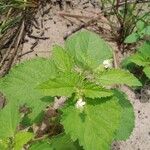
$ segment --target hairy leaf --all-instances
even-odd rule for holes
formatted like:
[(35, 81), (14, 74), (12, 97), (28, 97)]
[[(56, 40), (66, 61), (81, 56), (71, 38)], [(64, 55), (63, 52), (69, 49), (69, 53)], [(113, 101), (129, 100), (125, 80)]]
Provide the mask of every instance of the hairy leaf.
[(62, 117), (61, 122), (63, 125), (66, 133), (69, 134), (74, 141), (79, 140), (80, 145), (82, 145), (85, 150), (98, 150), (103, 149), (101, 150), (106, 150), (110, 149), (110, 147), (111, 143), (114, 138), (115, 134), (115, 131), (118, 129), (120, 121), (121, 113), (120, 114), (121, 107), (117, 99), (115, 98), (110, 98), (112, 99), (106, 98), (108, 99), (96, 99), (93, 101), (86, 99), (86, 104), (84, 107), (82, 112), (73, 105), (70, 105), (63, 109), (63, 113)]
[(46, 105), (52, 101), (52, 99), (51, 98), (43, 99), (43, 92), (36, 88), (40, 83), (42, 83), (50, 78), (52, 78), (56, 76), (56, 71), (54, 65), (51, 60), (47, 59), (39, 58), (38, 59), (34, 59), (30, 61), (27, 61), (18, 65), (19, 66), (14, 67), (8, 75), (2, 79), (0, 81), (0, 91), (5, 95), (7, 100), (12, 103), (17, 102), (21, 105), (27, 104), (26, 105), (32, 108), (32, 113), (30, 117), (33, 119), (36, 119), (41, 112), (43, 108), (45, 108)]
[(99, 98), (103, 97), (112, 96), (113, 94), (111, 91), (103, 88), (94, 84), (83, 80), (83, 77), (82, 77), (78, 74), (74, 72), (70, 73), (72, 72), (66, 73), (68, 72), (61, 74), (60, 76), (54, 79), (51, 79), (45, 82), (38, 87), (46, 94), (44, 95), (53, 96), (64, 96), (71, 97), (73, 93), (74, 93), (81, 96), (85, 96), (91, 98), (95, 98), (99, 97)]
[(68, 38), (65, 44), (66, 50), (71, 54), (69, 55), (73, 56), (77, 63), (77, 64), (87, 68), (94, 69), (96, 68), (106, 59), (112, 58), (112, 51), (109, 45), (105, 43), (105, 41), (99, 37), (100, 36), (96, 34), (85, 30), (82, 30), (82, 31), (75, 34)]
[(70, 136), (65, 134), (62, 134), (58, 135), (50, 139), (48, 139), (34, 143), (31, 146), (29, 150), (83, 150), (81, 146), (78, 146), (80, 145), (76, 142), (73, 142), (70, 137)]
[(51, 145), (47, 140), (42, 140), (44, 141), (38, 141), (40, 142), (33, 143), (29, 149), (30, 150), (54, 150)]
[(29, 132), (21, 131), (19, 132), (15, 135), (14, 144), (15, 142), (14, 147), (15, 150), (19, 150), (23, 149), (23, 146), (33, 138), (33, 133)]
[(53, 54), (52, 59), (53, 59), (56, 66), (59, 70), (63, 72), (67, 71), (71, 71), (73, 67), (74, 62), (73, 61), (73, 60), (69, 54), (68, 55), (67, 51), (65, 51), (62, 47), (58, 46), (55, 46), (53, 49)]
[(117, 130), (115, 140), (124, 140), (128, 139), (132, 131), (133, 131), (135, 120), (134, 112), (133, 107), (127, 98), (127, 97), (123, 92), (116, 90), (114, 90), (114, 93), (116, 97), (119, 101), (118, 101), (122, 108), (120, 111), (121, 111), (121, 119), (120, 126)]
[(45, 95), (52, 96), (65, 96), (69, 97), (77, 90), (75, 89), (82, 85), (83, 79), (81, 76), (76, 73), (67, 72), (63, 74), (62, 74), (58, 77), (54, 79), (51, 79), (45, 82), (39, 86), (40, 90), (41, 88), (42, 90), (45, 94)]
[(52, 146), (54, 150), (82, 150), (84, 149), (80, 146), (79, 146), (78, 142), (73, 142), (70, 137), (71, 136), (64, 134), (60, 134), (62, 135), (59, 135), (55, 137), (51, 140)]
[(89, 83), (89, 82), (85, 84), (82, 90), (83, 93), (85, 97), (92, 98), (92, 99), (96, 98), (107, 97), (114, 95), (113, 94), (111, 91), (101, 87), (95, 84)]
[(20, 118), (19, 113), (19, 109), (18, 105), (14, 102), (15, 103), (9, 103), (1, 110), (0, 111), (0, 139), (12, 137), (14, 137), (16, 130), (16, 129), (19, 124)]
[(125, 84), (129, 86), (141, 86), (141, 84), (136, 77), (134, 77), (131, 73), (124, 70), (116, 69), (110, 69), (112, 70), (107, 70), (104, 72), (98, 75), (97, 75), (96, 79), (99, 84), (104, 85), (110, 85), (121, 84)]

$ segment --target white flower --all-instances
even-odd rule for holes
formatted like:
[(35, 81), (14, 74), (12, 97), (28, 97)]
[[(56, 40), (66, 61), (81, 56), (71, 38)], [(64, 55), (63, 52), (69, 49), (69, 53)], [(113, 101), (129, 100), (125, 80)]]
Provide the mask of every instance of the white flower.
[(104, 67), (107, 69), (108, 68), (112, 68), (113, 66), (113, 60), (111, 59), (106, 59), (108, 60), (104, 60), (103, 63)]
[(79, 100), (78, 98), (78, 102), (77, 100), (75, 107), (76, 106), (77, 109), (83, 108), (83, 106), (87, 103), (84, 101), (83, 100), (81, 97)]

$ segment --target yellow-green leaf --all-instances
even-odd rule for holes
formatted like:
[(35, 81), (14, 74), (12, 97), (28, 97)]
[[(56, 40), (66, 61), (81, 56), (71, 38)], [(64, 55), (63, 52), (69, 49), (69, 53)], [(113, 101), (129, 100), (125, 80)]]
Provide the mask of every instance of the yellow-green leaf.
[(24, 145), (32, 139), (33, 139), (34, 136), (33, 133), (30, 132), (20, 131), (15, 135), (14, 142), (14, 150), (22, 150)]

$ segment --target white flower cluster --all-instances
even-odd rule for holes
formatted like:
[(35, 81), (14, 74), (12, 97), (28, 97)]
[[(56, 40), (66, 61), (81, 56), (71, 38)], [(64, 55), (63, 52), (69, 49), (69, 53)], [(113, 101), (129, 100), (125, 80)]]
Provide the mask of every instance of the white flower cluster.
[(76, 106), (77, 109), (79, 109), (83, 108), (86, 103), (85, 100), (84, 102), (82, 98), (79, 98), (81, 99), (77, 99), (79, 100), (77, 101), (75, 106)]
[(104, 60), (103, 63), (103, 64), (106, 69), (111, 68), (113, 68), (113, 60), (111, 59), (106, 59), (108, 60)]

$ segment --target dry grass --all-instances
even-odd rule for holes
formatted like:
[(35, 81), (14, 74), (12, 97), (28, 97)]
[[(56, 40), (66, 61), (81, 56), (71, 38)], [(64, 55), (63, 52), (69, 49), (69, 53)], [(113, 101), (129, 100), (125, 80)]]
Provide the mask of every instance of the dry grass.
[[(15, 57), (20, 46), (22, 44), (25, 33), (26, 32), (28, 28), (30, 28), (32, 20), (32, 16), (34, 19), (34, 15), (39, 5), (40, 1), (38, 0), (0, 0), (0, 45), (0, 57), (1, 55), (0, 62), (0, 75), (2, 76), (7, 73), (13, 62), (16, 58)], [(21, 30), (21, 35), (20, 33)]]

